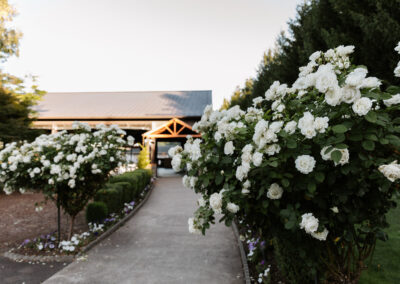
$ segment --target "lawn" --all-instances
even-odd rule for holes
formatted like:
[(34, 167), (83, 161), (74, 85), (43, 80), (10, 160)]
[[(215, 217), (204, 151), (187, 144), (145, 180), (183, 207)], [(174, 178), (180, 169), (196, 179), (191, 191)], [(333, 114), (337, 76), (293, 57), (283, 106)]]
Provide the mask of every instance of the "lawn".
[(378, 241), (372, 261), (368, 270), (363, 272), (360, 282), (360, 284), (373, 284), (371, 283), (387, 284), (400, 283), (400, 206), (399, 206), (388, 213), (388, 222), (390, 223), (390, 227), (386, 231), (389, 236), (388, 242)]

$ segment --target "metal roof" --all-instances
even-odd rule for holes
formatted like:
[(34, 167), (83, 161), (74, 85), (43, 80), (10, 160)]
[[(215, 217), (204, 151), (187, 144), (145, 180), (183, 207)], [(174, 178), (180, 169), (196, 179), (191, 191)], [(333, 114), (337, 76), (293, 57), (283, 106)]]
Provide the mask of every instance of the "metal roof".
[(200, 117), (203, 113), (204, 109), (207, 105), (212, 104), (212, 91), (208, 90), (202, 91), (154, 91), (132, 92), (77, 92), (49, 93), (45, 94), (35, 109), (39, 114), (38, 119), (93, 119), (100, 118), (104, 119), (129, 118), (161, 118), (184, 117)]

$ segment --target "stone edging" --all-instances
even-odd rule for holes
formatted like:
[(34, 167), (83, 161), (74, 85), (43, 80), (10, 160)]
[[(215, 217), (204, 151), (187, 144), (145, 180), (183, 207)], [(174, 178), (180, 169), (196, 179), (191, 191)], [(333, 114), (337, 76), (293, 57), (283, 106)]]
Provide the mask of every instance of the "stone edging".
[(232, 223), (232, 229), (236, 238), (238, 245), (239, 250), (244, 273), (244, 279), (246, 284), (251, 284), (250, 274), (248, 265), (247, 260), (246, 254), (241, 240), (240, 241), (240, 237), (237, 225), (235, 221), (233, 222)]
[(74, 255), (58, 255), (52, 256), (30, 255), (26, 255), (15, 253), (11, 251), (8, 251), (3, 254), (4, 257), (17, 262), (71, 262), (75, 259), (83, 255), (100, 242), (111, 235), (114, 232), (128, 221), (132, 217), (133, 217), (148, 199), (154, 187), (154, 182), (152, 181), (147, 187), (147, 191), (146, 195), (142, 201), (138, 205), (134, 210), (124, 217), (97, 238), (84, 247), (82, 249), (78, 254)]

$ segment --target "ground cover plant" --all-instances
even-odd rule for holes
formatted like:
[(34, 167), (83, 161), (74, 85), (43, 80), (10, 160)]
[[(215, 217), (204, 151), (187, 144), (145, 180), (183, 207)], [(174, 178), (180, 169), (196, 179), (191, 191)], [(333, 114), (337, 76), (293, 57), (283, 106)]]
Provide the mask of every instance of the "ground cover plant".
[[(323, 52), (317, 51), (311, 55), (308, 65), (300, 68), (299, 76), (292, 86), (275, 82), (266, 92), (264, 97), (258, 97), (253, 100), (253, 106), (244, 111), (237, 106), (224, 111), (212, 111), (211, 107), (207, 108), (201, 120), (192, 128), (201, 132), (203, 140), (190, 138), (183, 148), (177, 146), (170, 150), (173, 168), (178, 171), (184, 169), (188, 172), (183, 179), (184, 185), (203, 195), (198, 201), (199, 208), (189, 220), (189, 230), (194, 233), (203, 233), (215, 222), (216, 214), (222, 214), (222, 219), (228, 226), (236, 218), (253, 233), (254, 242), (259, 243), (263, 241), (273, 244), (279, 268), (290, 283), (357, 283), (375, 247), (377, 239), (386, 240), (387, 236), (383, 229), (388, 226), (385, 215), (396, 204), (392, 196), (396, 193), (400, 174), (400, 165), (396, 162), (400, 157), (400, 121), (398, 117), (400, 108), (400, 88), (393, 85), (381, 91), (382, 82), (377, 77), (368, 77), (367, 67), (352, 65), (350, 55), (354, 50), (354, 46), (341, 46)], [(395, 76), (400, 76), (400, 63), (394, 71)], [(394, 50), (400, 53), (400, 42)], [(269, 281), (261, 275), (261, 281)]]

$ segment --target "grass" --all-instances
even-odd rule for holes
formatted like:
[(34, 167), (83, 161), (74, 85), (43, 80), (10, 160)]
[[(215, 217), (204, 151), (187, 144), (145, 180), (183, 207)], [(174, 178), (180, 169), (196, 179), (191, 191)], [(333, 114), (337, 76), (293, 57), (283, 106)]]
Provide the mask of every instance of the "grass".
[(385, 242), (378, 240), (372, 261), (368, 270), (364, 271), (361, 277), (360, 284), (373, 284), (377, 283), (382, 284), (387, 284), (400, 283), (400, 205), (390, 211), (387, 216), (390, 227), (386, 231), (389, 236), (389, 240)]

